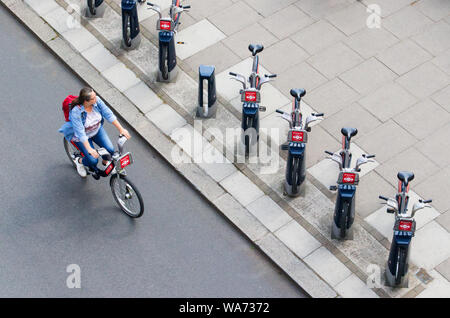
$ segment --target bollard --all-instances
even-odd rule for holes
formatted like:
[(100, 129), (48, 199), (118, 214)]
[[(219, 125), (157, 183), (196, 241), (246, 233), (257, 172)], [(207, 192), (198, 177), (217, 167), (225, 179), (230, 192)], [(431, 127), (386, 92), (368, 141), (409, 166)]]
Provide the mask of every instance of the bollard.
[[(215, 72), (215, 66), (201, 65), (199, 67), (199, 91), (197, 112), (196, 117), (207, 118), (215, 117), (217, 108), (216, 98), (217, 99), (216, 93)], [(204, 89), (204, 83), (205, 79), (207, 82), (207, 96), (205, 102)]]
[(94, 19), (95, 18), (102, 18), (104, 14), (106, 6), (104, 2), (104, 0), (87, 0), (86, 2), (86, 6), (83, 10), (84, 14), (85, 17)]
[(121, 4), (122, 12), (122, 28), (123, 34), (121, 47), (126, 50), (132, 50), (138, 48), (141, 41), (138, 14), (137, 9), (136, 0), (122, 0)]

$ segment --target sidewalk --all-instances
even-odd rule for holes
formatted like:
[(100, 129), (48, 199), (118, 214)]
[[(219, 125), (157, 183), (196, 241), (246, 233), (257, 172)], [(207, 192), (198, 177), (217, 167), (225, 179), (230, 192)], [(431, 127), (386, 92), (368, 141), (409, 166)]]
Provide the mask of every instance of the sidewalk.
[[(66, 21), (79, 18), (73, 8), (80, 7), (81, 0), (1, 0), (4, 4), (85, 80), (127, 121), (210, 201), (307, 292), (314, 297), (450, 297), (450, 201), (447, 194), (450, 184), (449, 136), (450, 132), (450, 3), (444, 0), (398, 1), (377, 0), (382, 16), (380, 29), (370, 29), (366, 26), (368, 1), (334, 0), (332, 8), (316, 0), (272, 0), (221, 1), (213, 6), (206, 0), (190, 0), (191, 11), (183, 16), (177, 39), (187, 44), (177, 47), (180, 71), (176, 83), (164, 84), (155, 82), (157, 62), (156, 14), (142, 6), (139, 11), (142, 41), (138, 50), (127, 52), (120, 49), (121, 33), (120, 0), (109, 0), (104, 19), (81, 20), (81, 28), (70, 28)], [(275, 108), (290, 108), (289, 88), (293, 85), (307, 89), (303, 111), (313, 110), (325, 113), (325, 120), (313, 126), (309, 138), (307, 161), (308, 175), (303, 196), (295, 199), (286, 198), (282, 192), (285, 164), (284, 158), (270, 158), (278, 162), (275, 173), (268, 173), (261, 164), (238, 163), (230, 143), (211, 138), (216, 127), (225, 135), (225, 129), (240, 127), (239, 85), (228, 78), (228, 71), (248, 73), (251, 67), (250, 55), (246, 48), (250, 42), (262, 42), (266, 49), (260, 54), (262, 73), (277, 73), (279, 77), (262, 89), (262, 100), (268, 111), (262, 114), (261, 127), (281, 129), (280, 140), (270, 140), (279, 144), (286, 137), (287, 125), (274, 114)], [(377, 264), (383, 273), (392, 234), (393, 217), (380, 208), (378, 194), (394, 196), (397, 170), (411, 170), (417, 175), (411, 186), (412, 202), (419, 196), (433, 199), (433, 208), (418, 212), (416, 219), (418, 230), (412, 244), (409, 288), (396, 290), (386, 287), (370, 288), (366, 284), (369, 264)], [(335, 197), (326, 188), (336, 180), (337, 171), (333, 163), (324, 160), (323, 150), (339, 150), (340, 128), (347, 125), (354, 126), (359, 130), (352, 146), (354, 158), (361, 153), (375, 153), (377, 162), (363, 168), (357, 195), (357, 218), (354, 225), (355, 241), (340, 242), (329, 238)], [(197, 97), (197, 70), (199, 64), (215, 64), (219, 103), (217, 117), (202, 122), (202, 128), (194, 119)], [(196, 163), (197, 158), (223, 158), (224, 164)], [(192, 164), (174, 162), (174, 149), (186, 159), (194, 159)], [(193, 147), (188, 135), (203, 141), (204, 149)], [(167, 8), (171, 1), (157, 1)]]

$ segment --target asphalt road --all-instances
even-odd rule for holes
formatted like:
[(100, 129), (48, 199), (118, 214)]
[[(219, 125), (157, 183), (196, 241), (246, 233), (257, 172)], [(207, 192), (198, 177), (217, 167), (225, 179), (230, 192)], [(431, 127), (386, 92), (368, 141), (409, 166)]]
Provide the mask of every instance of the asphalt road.
[[(140, 188), (147, 210), (140, 219), (133, 220), (121, 212), (112, 198), (108, 178), (97, 181), (90, 177), (81, 179), (68, 161), (63, 148), (62, 137), (57, 131), (63, 122), (61, 102), (70, 93), (77, 93), (83, 84), (0, 5), (0, 142), (1, 151), (0, 166), (0, 297), (305, 297), (304, 293), (263, 254), (217, 211), (213, 208), (182, 178), (135, 134), (125, 147), (133, 153), (136, 163), (128, 169), (129, 178)], [(66, 285), (69, 264), (77, 264), (81, 270), (81, 289), (69, 289)], [(117, 136), (114, 126), (107, 124), (106, 128), (114, 143)]]

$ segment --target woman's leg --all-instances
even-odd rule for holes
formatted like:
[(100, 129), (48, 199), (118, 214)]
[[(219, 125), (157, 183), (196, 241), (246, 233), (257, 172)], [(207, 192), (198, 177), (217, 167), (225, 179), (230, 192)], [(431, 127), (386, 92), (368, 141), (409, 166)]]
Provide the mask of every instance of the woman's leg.
[[(82, 162), (85, 166), (90, 167), (93, 171), (97, 171), (98, 169), (97, 170), (98, 159), (95, 158), (89, 154), (83, 143), (79, 142), (75, 142), (75, 143), (79, 150), (83, 153), (84, 157), (83, 156)], [(93, 145), (92, 139), (89, 139), (89, 144), (90, 142), (91, 147), (95, 147)]]
[[(98, 132), (92, 139), (99, 147), (103, 147), (104, 148), (112, 155), (114, 154), (114, 147), (106, 131), (103, 126), (101, 126)], [(104, 160), (107, 160), (107, 157), (103, 157)]]

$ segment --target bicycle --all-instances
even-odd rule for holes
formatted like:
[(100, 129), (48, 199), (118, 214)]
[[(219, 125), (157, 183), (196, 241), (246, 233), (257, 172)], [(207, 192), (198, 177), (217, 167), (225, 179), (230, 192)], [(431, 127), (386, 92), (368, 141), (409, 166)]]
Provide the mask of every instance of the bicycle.
[[(142, 216), (144, 211), (144, 205), (142, 197), (135, 185), (128, 179), (125, 168), (133, 163), (133, 159), (130, 152), (123, 153), (123, 148), (124, 144), (127, 140), (126, 136), (120, 135), (117, 142), (118, 150), (112, 155), (104, 148), (96, 149), (100, 156), (105, 156), (109, 162), (108, 166), (98, 174), (89, 169), (88, 174), (92, 174), (94, 178), (98, 179), (100, 176), (105, 177), (111, 176), (110, 181), (110, 186), (114, 199), (124, 213), (133, 218), (137, 218)], [(82, 153), (73, 141), (69, 142), (64, 136), (63, 139), (64, 147), (66, 154), (74, 167), (76, 167), (74, 160), (79, 156), (84, 157), (83, 153)]]

